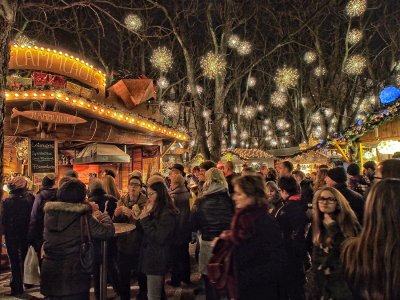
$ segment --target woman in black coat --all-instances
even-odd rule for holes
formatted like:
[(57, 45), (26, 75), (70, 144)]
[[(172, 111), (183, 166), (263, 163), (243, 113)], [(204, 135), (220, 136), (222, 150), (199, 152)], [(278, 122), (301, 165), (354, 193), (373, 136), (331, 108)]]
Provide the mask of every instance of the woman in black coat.
[(148, 294), (148, 300), (161, 299), (163, 292), (164, 276), (168, 271), (170, 256), (170, 250), (177, 225), (179, 212), (174, 205), (166, 187), (164, 183), (160, 182), (156, 182), (147, 187), (148, 200), (145, 207), (139, 216), (139, 221), (144, 233), (140, 256), (139, 267), (142, 272), (147, 275), (147, 284)]

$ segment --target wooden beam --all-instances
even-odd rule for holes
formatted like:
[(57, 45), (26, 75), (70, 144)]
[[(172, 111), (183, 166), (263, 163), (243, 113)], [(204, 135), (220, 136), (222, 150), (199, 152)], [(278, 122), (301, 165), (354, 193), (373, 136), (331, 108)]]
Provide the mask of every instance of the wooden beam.
[(175, 140), (169, 145), (171, 146), (167, 146), (169, 147), (161, 154), (161, 158), (162, 158), (166, 155), (176, 142), (176, 140)]
[(338, 149), (339, 152), (342, 156), (347, 162), (350, 162), (350, 159), (349, 158), (343, 150), (339, 144), (336, 139), (333, 142), (334, 146)]

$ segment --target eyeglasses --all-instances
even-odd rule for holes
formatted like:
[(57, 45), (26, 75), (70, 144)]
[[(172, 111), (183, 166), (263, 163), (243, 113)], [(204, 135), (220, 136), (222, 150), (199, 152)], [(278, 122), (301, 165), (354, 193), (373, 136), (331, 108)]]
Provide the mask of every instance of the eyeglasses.
[(138, 187), (142, 185), (138, 183), (137, 183), (129, 183), (129, 186), (136, 187)]
[(329, 203), (329, 204), (333, 204), (337, 202), (337, 199), (333, 197), (319, 197), (318, 200), (319, 202), (323, 202), (325, 201)]
[(152, 196), (158, 193), (154, 192), (151, 192), (146, 195), (151, 196)]

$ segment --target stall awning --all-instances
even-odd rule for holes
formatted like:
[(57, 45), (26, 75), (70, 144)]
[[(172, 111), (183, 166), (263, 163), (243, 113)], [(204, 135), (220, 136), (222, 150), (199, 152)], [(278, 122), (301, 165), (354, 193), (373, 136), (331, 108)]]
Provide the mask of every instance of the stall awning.
[(156, 94), (155, 89), (153, 85), (153, 81), (150, 79), (122, 79), (109, 88), (109, 90), (114, 92), (117, 96), (121, 98), (128, 109), (131, 109), (142, 102), (147, 100), (151, 98), (156, 98)]
[(130, 163), (130, 156), (116, 146), (111, 144), (102, 144), (94, 143), (86, 146), (77, 156), (74, 161), (74, 164), (88, 164), (109, 163)]

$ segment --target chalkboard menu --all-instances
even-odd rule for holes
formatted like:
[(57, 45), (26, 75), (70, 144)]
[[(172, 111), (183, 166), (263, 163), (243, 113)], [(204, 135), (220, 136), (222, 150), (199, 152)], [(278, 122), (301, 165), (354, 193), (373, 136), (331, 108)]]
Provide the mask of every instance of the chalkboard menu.
[(55, 155), (56, 151), (55, 146), (55, 141), (31, 140), (30, 148), (31, 156), (31, 173), (56, 173), (56, 159)]

